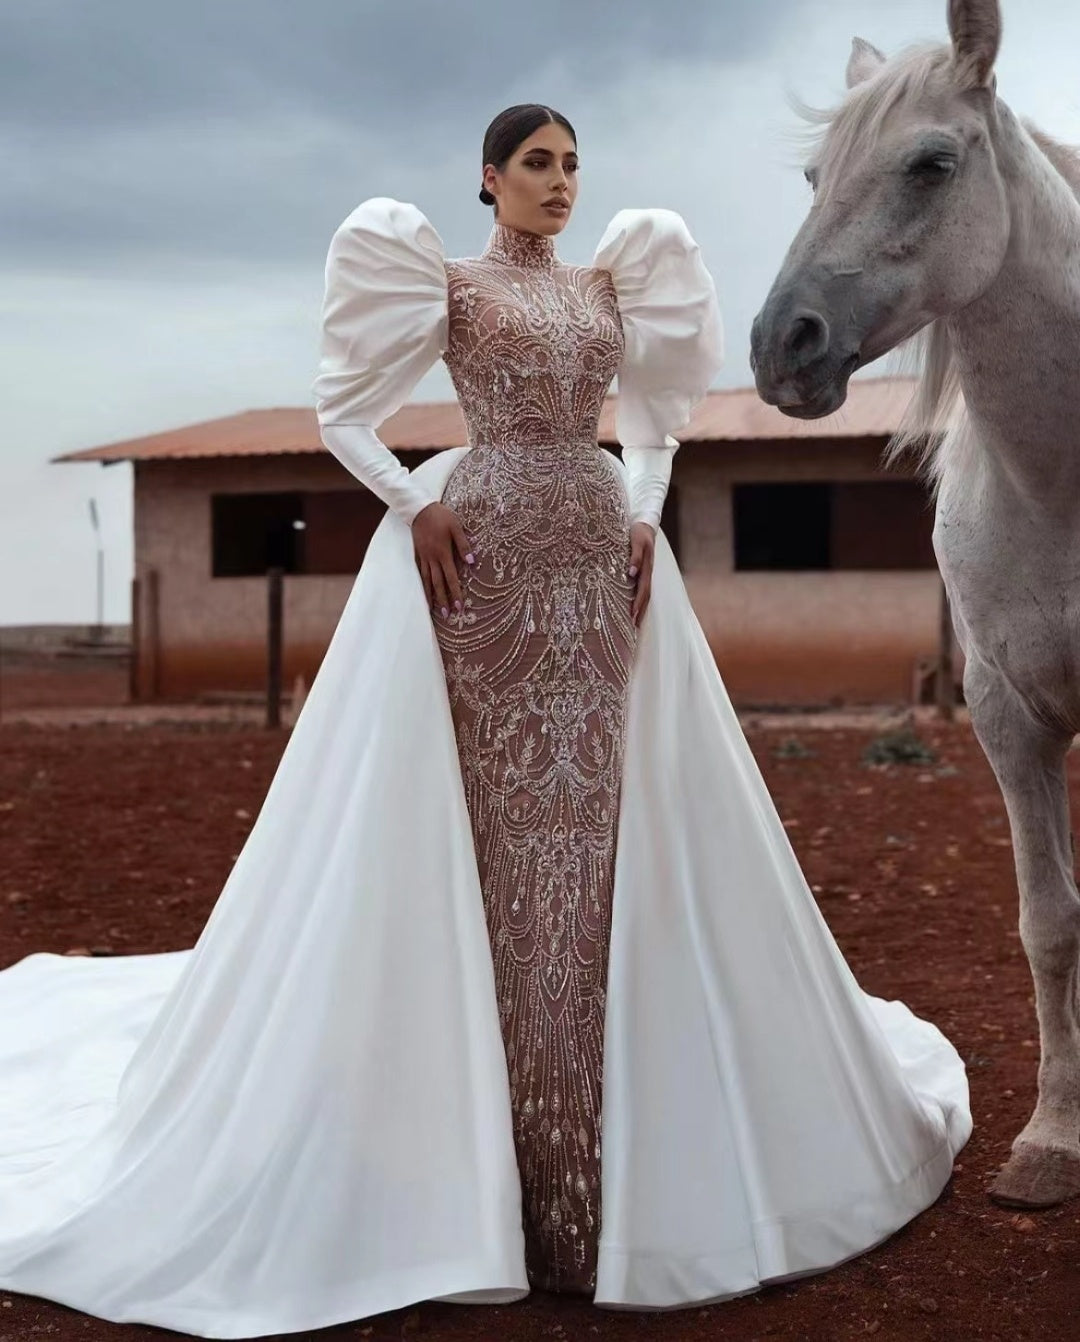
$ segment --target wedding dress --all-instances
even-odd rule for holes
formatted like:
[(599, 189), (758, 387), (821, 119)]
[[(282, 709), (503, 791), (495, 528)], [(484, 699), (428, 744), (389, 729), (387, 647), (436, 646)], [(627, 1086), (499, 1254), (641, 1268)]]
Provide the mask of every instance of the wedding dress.
[[(193, 950), (96, 960), (36, 953), (0, 973), (0, 1287), (54, 1299), (95, 1315), (224, 1338), (306, 1330), (430, 1299), (513, 1301), (535, 1284), (591, 1292), (597, 1304), (661, 1308), (721, 1299), (835, 1264), (880, 1242), (937, 1198), (971, 1129), (965, 1069), (947, 1039), (904, 1007), (861, 992), (819, 914), (733, 712), (663, 535), (657, 534), (651, 606), (637, 631), (629, 617), (628, 522), (658, 521), (678, 431), (717, 370), (719, 338), (714, 289), (681, 219), (664, 211), (622, 211), (610, 224), (591, 267), (562, 267), (548, 241), (497, 226), (482, 258), (447, 262), (432, 226), (411, 206), (375, 199), (351, 214), (331, 244), (318, 401), (324, 441), (388, 505), (256, 823)], [(407, 473), (374, 434), (440, 354), (453, 374), (471, 440)], [(476, 547), (461, 611), (430, 612), (414, 564), (409, 522), (440, 497), (458, 512)], [(622, 463), (595, 445), (601, 400), (616, 373)]]

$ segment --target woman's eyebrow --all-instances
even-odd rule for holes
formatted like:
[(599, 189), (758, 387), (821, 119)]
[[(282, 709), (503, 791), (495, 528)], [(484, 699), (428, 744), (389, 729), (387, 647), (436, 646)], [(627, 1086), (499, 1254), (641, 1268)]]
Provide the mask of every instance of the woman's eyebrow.
[[(541, 147), (536, 147), (526, 152), (525, 157), (540, 156), (550, 159), (555, 158), (555, 153), (549, 149)], [(562, 155), (563, 159), (576, 159), (580, 156), (577, 150), (564, 151)]]

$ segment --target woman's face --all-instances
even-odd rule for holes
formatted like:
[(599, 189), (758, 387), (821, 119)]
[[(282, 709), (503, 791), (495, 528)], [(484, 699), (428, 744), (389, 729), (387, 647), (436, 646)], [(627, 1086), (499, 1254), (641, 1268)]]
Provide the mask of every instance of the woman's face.
[(575, 143), (567, 131), (557, 123), (548, 123), (535, 132), (519, 146), (501, 171), (489, 164), (484, 167), (483, 184), (496, 199), (498, 223), (523, 231), (552, 236), (561, 232), (569, 219), (578, 191), (578, 157)]

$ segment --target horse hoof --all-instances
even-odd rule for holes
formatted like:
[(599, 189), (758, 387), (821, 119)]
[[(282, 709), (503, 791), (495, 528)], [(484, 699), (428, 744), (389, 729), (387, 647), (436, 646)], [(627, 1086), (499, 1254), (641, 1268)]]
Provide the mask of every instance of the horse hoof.
[(1029, 1210), (1053, 1207), (1080, 1194), (1080, 1149), (1073, 1151), (1060, 1148), (1041, 1148), (1024, 1143), (1018, 1145), (992, 1185), (989, 1195), (992, 1200), (1002, 1206)]

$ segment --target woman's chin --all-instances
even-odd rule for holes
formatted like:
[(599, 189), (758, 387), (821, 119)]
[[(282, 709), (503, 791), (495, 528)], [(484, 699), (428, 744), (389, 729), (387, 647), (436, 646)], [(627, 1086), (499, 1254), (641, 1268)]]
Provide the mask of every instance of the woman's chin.
[(561, 211), (549, 210), (541, 207), (537, 220), (535, 231), (550, 236), (554, 236), (562, 232), (569, 220), (571, 212), (570, 210)]

